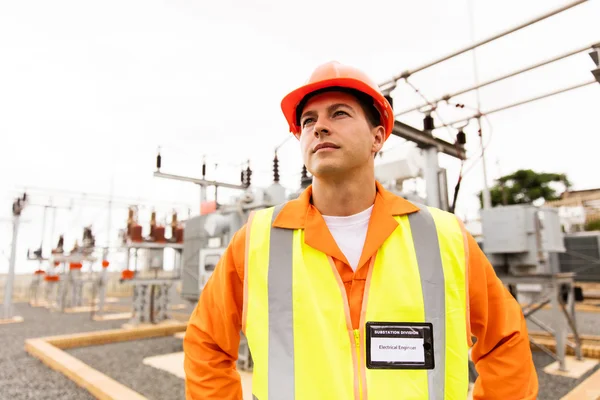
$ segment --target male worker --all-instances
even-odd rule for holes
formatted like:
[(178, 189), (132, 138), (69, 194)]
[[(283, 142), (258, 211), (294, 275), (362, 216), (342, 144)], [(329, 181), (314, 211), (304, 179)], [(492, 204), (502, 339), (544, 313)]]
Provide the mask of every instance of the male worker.
[(248, 341), (254, 363), (252, 393), (257, 400), (382, 399), (466, 399), (468, 387), (468, 349), (479, 373), (474, 390), (473, 399), (500, 400), (535, 399), (539, 390), (525, 323), (520, 307), (502, 284), (476, 242), (454, 215), (426, 206), (414, 204), (385, 190), (374, 178), (374, 158), (392, 131), (394, 120), (392, 108), (375, 83), (357, 69), (334, 62), (319, 66), (306, 84), (287, 95), (280, 104), (290, 129), (299, 141), (304, 162), (314, 181), (295, 201), (253, 213), (245, 227), (236, 233), (204, 290), (188, 325), (184, 343), (187, 399), (242, 399), (242, 389), (236, 363), (241, 330)]

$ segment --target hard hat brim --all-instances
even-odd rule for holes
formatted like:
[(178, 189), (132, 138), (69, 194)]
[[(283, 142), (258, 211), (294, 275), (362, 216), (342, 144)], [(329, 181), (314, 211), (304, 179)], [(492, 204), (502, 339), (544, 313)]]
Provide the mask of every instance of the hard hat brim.
[(353, 89), (363, 92), (373, 98), (375, 106), (380, 113), (382, 125), (384, 126), (386, 133), (385, 139), (387, 139), (392, 131), (394, 123), (394, 116), (391, 106), (385, 97), (380, 93), (367, 84), (357, 79), (338, 77), (308, 84), (294, 90), (284, 97), (281, 102), (281, 108), (289, 126), (290, 132), (298, 136), (302, 128), (296, 124), (297, 116), (296, 117), (297, 107), (306, 96), (318, 90), (333, 87), (341, 87)]

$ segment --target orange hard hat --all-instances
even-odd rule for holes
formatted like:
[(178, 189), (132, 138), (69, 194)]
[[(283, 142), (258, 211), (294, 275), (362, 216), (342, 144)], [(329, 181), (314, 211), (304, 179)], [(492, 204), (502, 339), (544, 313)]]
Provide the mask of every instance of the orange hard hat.
[(306, 96), (318, 90), (337, 87), (357, 90), (369, 96), (373, 99), (373, 104), (379, 113), (381, 125), (385, 128), (385, 139), (387, 139), (391, 133), (394, 125), (394, 116), (391, 104), (384, 96), (380, 90), (378, 85), (369, 78), (365, 73), (354, 67), (348, 66), (335, 61), (331, 61), (317, 67), (305, 84), (286, 95), (281, 102), (281, 107), (284, 115), (289, 125), (290, 132), (298, 137), (301, 131), (298, 121), (297, 109), (299, 105)]

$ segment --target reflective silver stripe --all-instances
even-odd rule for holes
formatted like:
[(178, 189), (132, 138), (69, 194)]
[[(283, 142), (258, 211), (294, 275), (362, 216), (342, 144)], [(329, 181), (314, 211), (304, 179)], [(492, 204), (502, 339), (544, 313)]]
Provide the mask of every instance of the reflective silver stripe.
[(434, 370), (428, 370), (428, 384), (429, 400), (444, 400), (445, 366), (445, 352), (446, 346), (445, 335), (446, 331), (445, 310), (445, 289), (444, 274), (440, 251), (439, 242), (434, 220), (426, 206), (416, 204), (422, 211), (409, 214), (408, 218), (410, 223), (417, 260), (420, 274), (425, 314), (425, 322), (432, 323), (433, 327), (434, 366)]
[[(293, 400), (295, 396), (294, 363), (293, 309), (293, 296), (292, 292), (293, 268), (292, 248), (293, 244), (293, 230), (271, 227), (270, 238), (268, 277), (269, 334), (268, 341), (268, 400)], [(278, 205), (274, 210), (272, 220), (273, 222), (283, 205)]]
[(258, 400), (258, 398), (254, 395), (252, 396), (253, 400)]

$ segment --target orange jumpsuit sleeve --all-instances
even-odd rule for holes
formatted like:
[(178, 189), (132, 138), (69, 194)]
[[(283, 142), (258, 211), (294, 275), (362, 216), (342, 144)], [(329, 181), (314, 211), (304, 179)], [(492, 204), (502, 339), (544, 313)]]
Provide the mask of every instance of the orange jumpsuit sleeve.
[(241, 330), (243, 299), (243, 281), (245, 250), (245, 225), (235, 234), (212, 274), (200, 296), (198, 303), (189, 320), (183, 344), (186, 396), (186, 400), (242, 400), (241, 378), (236, 368)]
[(538, 393), (538, 377), (533, 362), (526, 323), (520, 306), (497, 276), (491, 264), (472, 236), (467, 233), (468, 249), (468, 271), (470, 322), (471, 333), (476, 338), (476, 342), (472, 348), (471, 357), (478, 373), (473, 392), (473, 400), (536, 400)]

